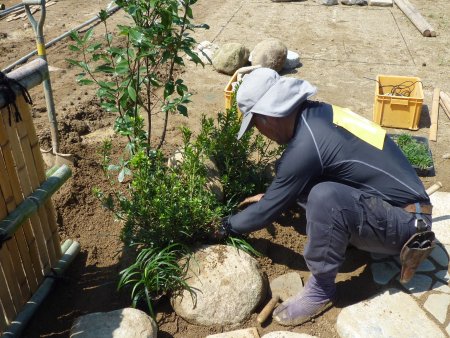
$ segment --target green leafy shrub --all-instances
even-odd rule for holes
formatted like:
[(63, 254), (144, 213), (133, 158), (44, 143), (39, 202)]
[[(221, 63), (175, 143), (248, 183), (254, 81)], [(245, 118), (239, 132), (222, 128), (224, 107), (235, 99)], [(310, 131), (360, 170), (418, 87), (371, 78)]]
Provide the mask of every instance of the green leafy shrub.
[(394, 140), (405, 155), (408, 160), (412, 165), (417, 167), (421, 169), (426, 169), (432, 166), (433, 162), (428, 149), (427, 145), (419, 141), (408, 134), (400, 134), (393, 137)]
[(204, 156), (201, 151), (190, 142), (191, 134), (188, 129), (183, 128), (183, 161), (176, 166), (168, 167), (161, 151), (154, 151), (149, 155), (142, 151), (134, 155), (128, 164), (133, 176), (126, 193), (115, 192), (111, 195), (106, 196), (101, 193), (97, 192), (98, 197), (102, 199), (104, 205), (116, 213), (116, 216), (124, 222), (122, 237), (126, 244), (141, 243), (148, 247), (163, 248), (174, 243), (191, 244), (200, 238), (204, 238), (212, 223), (220, 220), (222, 210), (218, 203), (214, 194), (206, 188), (207, 179), (207, 172), (202, 160)]
[(269, 166), (282, 151), (282, 147), (277, 146), (271, 141), (267, 139), (260, 134), (255, 134), (253, 129), (248, 130), (239, 141), (237, 136), (241, 123), (240, 113), (237, 107), (234, 93), (233, 95), (231, 108), (222, 113), (218, 113), (216, 124), (212, 118), (202, 117), (202, 128), (197, 140), (200, 145), (208, 156), (213, 159), (218, 167), (220, 174), (220, 179), (223, 185), (225, 199), (227, 202), (228, 211), (232, 211), (240, 201), (249, 196), (259, 193), (264, 192), (270, 182)]

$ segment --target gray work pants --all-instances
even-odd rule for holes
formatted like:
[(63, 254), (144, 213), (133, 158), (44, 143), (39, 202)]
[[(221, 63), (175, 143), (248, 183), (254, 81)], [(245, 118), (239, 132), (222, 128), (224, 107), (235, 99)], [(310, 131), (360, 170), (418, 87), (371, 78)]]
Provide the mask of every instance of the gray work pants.
[[(308, 240), (304, 252), (304, 257), (308, 267), (313, 275), (327, 278), (335, 277), (339, 268), (343, 262), (347, 246), (351, 244), (364, 251), (386, 254), (399, 254), (404, 243), (416, 232), (415, 223), (415, 215), (407, 212), (399, 207), (395, 207), (377, 197), (372, 196), (349, 186), (333, 182), (323, 182), (314, 186), (309, 193), (306, 204), (307, 232)], [(426, 223), (431, 225), (430, 215), (423, 215)]]

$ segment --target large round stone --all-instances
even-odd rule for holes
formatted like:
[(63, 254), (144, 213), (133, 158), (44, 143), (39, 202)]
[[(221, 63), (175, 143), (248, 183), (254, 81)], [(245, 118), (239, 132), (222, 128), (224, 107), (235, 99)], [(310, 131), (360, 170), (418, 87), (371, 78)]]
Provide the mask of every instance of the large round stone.
[(229, 246), (221, 245), (214, 245), (200, 248), (193, 255), (189, 261), (189, 266), (187, 283), (196, 292), (193, 297), (187, 290), (171, 299), (175, 312), (189, 322), (198, 325), (227, 325), (240, 323), (247, 319), (265, 296), (267, 281), (259, 269), (259, 265), (255, 259), (246, 253)]
[(252, 65), (260, 65), (264, 67), (270, 68), (278, 72), (282, 69), (285, 64), (287, 56), (288, 50), (286, 46), (278, 39), (274, 38), (270, 38), (262, 41), (256, 45), (252, 53), (252, 60), (251, 58)]
[(115, 338), (157, 338), (157, 326), (154, 320), (142, 311), (131, 308), (125, 308), (114, 311), (88, 314), (80, 317), (76, 320), (71, 329), (70, 334), (70, 338), (100, 338), (104, 337)]
[(250, 53), (248, 48), (239, 43), (228, 43), (221, 46), (214, 54), (212, 61), (214, 68), (219, 72), (224, 73), (229, 75), (233, 75), (236, 70), (244, 66), (248, 61), (249, 55)]

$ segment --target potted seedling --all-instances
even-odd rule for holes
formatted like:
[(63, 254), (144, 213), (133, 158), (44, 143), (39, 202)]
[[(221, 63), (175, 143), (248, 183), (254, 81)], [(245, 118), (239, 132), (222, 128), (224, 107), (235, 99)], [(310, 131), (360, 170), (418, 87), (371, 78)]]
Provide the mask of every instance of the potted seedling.
[(429, 148), (428, 141), (426, 138), (422, 137), (414, 136), (404, 133), (403, 134), (391, 135), (392, 138), (396, 143), (405, 155), (419, 176), (431, 176), (434, 171), (434, 167), (431, 152)]

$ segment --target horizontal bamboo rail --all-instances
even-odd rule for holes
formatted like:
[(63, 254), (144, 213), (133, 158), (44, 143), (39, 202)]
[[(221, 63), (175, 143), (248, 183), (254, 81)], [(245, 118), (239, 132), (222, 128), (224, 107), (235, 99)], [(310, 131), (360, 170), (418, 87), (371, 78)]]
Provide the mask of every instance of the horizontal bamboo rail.
[[(11, 72), (6, 76), (17, 81), (28, 90), (38, 85), (44, 81), (48, 76), (47, 66), (47, 62), (42, 59), (36, 59), (18, 69)], [(6, 99), (3, 92), (0, 92), (0, 107), (3, 107), (6, 103)], [(16, 95), (21, 95), (21, 89), (17, 85), (12, 88)]]
[(78, 242), (70, 240), (67, 240), (61, 247), (63, 254), (62, 258), (58, 262), (58, 263), (54, 268), (55, 276), (50, 276), (46, 278), (39, 288), (25, 305), (16, 318), (7, 328), (3, 333), (3, 338), (20, 337), (27, 324), (39, 308), (42, 303), (50, 292), (53, 287), (55, 282), (55, 278), (62, 276), (68, 267), (76, 257), (80, 250), (80, 246)]
[(59, 168), (34, 192), (29, 196), (12, 212), (1, 221), (0, 222), (0, 231), (4, 231), (6, 234), (10, 235), (14, 234), (24, 221), (30, 217), (33, 213), (37, 212), (38, 208), (44, 205), (44, 204), (63, 184), (71, 175), (71, 171), (69, 167), (64, 165)]

